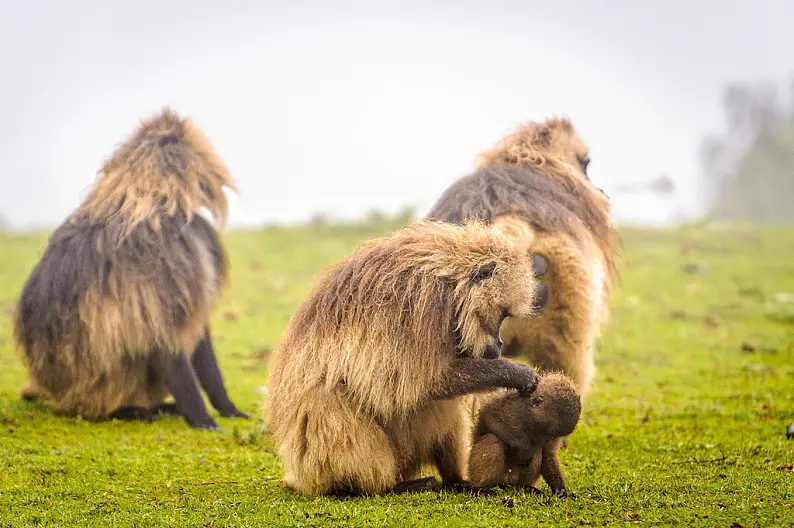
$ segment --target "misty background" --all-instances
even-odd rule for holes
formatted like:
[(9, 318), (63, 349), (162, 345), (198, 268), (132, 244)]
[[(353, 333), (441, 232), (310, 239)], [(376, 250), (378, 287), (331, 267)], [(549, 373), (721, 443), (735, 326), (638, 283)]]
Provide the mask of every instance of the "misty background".
[[(422, 215), (449, 184), (472, 169), (475, 156), (524, 121), (569, 116), (592, 151), (591, 178), (610, 195), (618, 222), (664, 224), (746, 206), (747, 188), (765, 181), (765, 194), (754, 195), (749, 214), (794, 196), (794, 82), (794, 3), (789, 0), (724, 1), (560, 0), (556, 1), (420, 2), (242, 1), (0, 0), (0, 158), (3, 162), (0, 219), (20, 229), (55, 226), (77, 206), (106, 156), (146, 118), (167, 105), (200, 125), (237, 178), (241, 195), (229, 197), (231, 226), (302, 222), (318, 214), (339, 218), (356, 218), (375, 210), (393, 214), (411, 205)], [(773, 175), (759, 180), (758, 171)]]

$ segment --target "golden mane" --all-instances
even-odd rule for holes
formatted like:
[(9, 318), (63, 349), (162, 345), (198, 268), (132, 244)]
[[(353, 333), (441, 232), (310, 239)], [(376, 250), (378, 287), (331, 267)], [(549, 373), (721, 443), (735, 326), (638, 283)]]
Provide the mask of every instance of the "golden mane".
[(580, 161), (589, 156), (589, 150), (579, 136), (570, 120), (565, 118), (555, 118), (540, 122), (529, 122), (522, 125), (491, 148), (479, 154), (476, 161), (477, 170), (496, 165), (504, 165), (529, 168), (558, 181), (584, 206), (588, 213), (581, 218), (589, 229), (595, 236), (604, 256), (610, 277), (616, 280), (617, 274), (616, 252), (619, 245), (619, 239), (609, 218), (610, 206), (608, 198), (590, 182)]
[(101, 170), (86, 199), (77, 212), (95, 222), (122, 222), (128, 231), (144, 221), (159, 232), (161, 217), (179, 214), (189, 219), (206, 207), (221, 226), (226, 224), (228, 213), (228, 203), (222, 188), (237, 190), (230, 172), (202, 132), (190, 119), (182, 118), (167, 107), (159, 114), (142, 122), (139, 128), (124, 142), (120, 144)]
[(522, 125), (491, 148), (479, 154), (476, 159), (476, 168), (479, 169), (489, 165), (502, 164), (534, 168), (550, 176), (558, 178), (573, 192), (585, 193), (602, 207), (609, 209), (609, 202), (588, 180), (580, 161), (588, 156), (589, 150), (580, 138), (570, 120), (565, 118), (556, 118), (540, 122), (529, 122)]
[(536, 167), (550, 174), (562, 177), (572, 177), (576, 172), (580, 172), (577, 161), (577, 155), (587, 155), (587, 149), (579, 140), (569, 119), (553, 119), (541, 123), (529, 122), (522, 125), (501, 140), (493, 147), (477, 155), (477, 168), (496, 163), (512, 164), (522, 166)]

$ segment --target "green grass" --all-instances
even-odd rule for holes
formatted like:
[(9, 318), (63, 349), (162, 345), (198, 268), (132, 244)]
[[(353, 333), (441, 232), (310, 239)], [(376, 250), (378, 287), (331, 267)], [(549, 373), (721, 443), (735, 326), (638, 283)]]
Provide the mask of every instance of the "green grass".
[[(26, 376), (11, 342), (10, 318), (17, 294), (46, 243), (46, 236), (0, 236), (0, 490), (0, 526), (385, 526), (576, 526), (581, 525), (794, 526), (794, 440), (785, 440), (785, 425), (794, 422), (794, 230), (692, 227), (673, 231), (623, 231), (627, 259), (622, 266), (622, 281), (612, 301), (612, 315), (597, 356), (598, 375), (581, 422), (562, 457), (569, 484), (579, 498), (558, 500), (505, 489), (493, 498), (429, 493), (411, 496), (337, 500), (298, 496), (281, 487), (281, 465), (256, 421), (219, 419), (223, 434), (190, 430), (181, 419), (165, 418), (154, 424), (111, 422), (95, 424), (50, 415), (46, 405), (22, 402), (17, 393)], [(322, 267), (349, 254), (359, 241), (395, 227), (382, 220), (365, 225), (312, 227), (229, 233), (226, 237), (232, 261), (232, 283), (213, 319), (219, 359), (234, 400), (245, 410), (257, 412), (266, 380), (268, 352), (277, 344), (289, 317)], [(705, 262), (705, 274), (686, 273), (684, 265)]]

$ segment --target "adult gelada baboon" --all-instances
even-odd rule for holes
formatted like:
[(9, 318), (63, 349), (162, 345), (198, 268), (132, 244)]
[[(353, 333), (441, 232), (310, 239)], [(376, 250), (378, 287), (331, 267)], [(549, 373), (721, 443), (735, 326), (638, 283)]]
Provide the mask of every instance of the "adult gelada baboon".
[(287, 487), (309, 494), (372, 494), (428, 488), (428, 479), (411, 480), (425, 463), (435, 464), (447, 488), (464, 489), (472, 418), (462, 396), (503, 386), (531, 392), (538, 374), (526, 365), (494, 357), (500, 323), (507, 315), (530, 317), (535, 311), (536, 284), (529, 261), (500, 234), (481, 224), (458, 226), (444, 222), (416, 222), (386, 237), (363, 243), (350, 258), (328, 269), (291, 318), (284, 337), (272, 357), (268, 393), (269, 430), (280, 446)]
[(575, 381), (582, 397), (587, 394), (594, 372), (594, 346), (607, 315), (608, 294), (617, 274), (616, 257), (618, 237), (610, 218), (610, 210), (608, 198), (589, 181), (587, 170), (590, 160), (587, 148), (568, 119), (555, 119), (544, 122), (524, 124), (493, 148), (480, 155), (476, 171), (456, 181), (442, 195), (429, 213), (427, 217), (457, 223), (474, 217), (490, 224), (532, 255), (535, 270), (545, 285), (548, 297), (544, 312), (535, 318), (508, 317), (502, 326), (503, 352), (505, 356), (524, 356), (541, 370), (561, 370)]
[[(212, 404), (224, 416), (248, 417), (230, 401), (217, 363), (209, 330), (210, 313), (227, 276), (227, 256), (215, 227), (199, 213), (204, 207), (223, 224), (228, 212), (223, 187), (235, 188), (230, 173), (196, 124), (167, 109), (145, 122), (105, 163), (84, 202), (53, 232), (45, 252), (23, 288), (16, 316), (15, 336), (22, 348), (31, 379), (23, 390), (23, 398), (48, 398), (57, 413), (97, 420), (111, 417), (152, 419), (157, 410), (178, 411), (193, 428), (219, 429), (204, 403), (199, 386), (205, 390)], [(169, 393), (175, 398), (175, 405), (163, 403)]]

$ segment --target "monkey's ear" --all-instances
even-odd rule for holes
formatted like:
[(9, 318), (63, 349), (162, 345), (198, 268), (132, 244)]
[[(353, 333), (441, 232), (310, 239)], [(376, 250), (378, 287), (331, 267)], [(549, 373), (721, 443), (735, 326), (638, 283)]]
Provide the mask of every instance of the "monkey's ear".
[(492, 261), (482, 266), (481, 266), (474, 271), (471, 276), (471, 282), (478, 283), (491, 277), (492, 277), (496, 269), (497, 263), (494, 261)]

